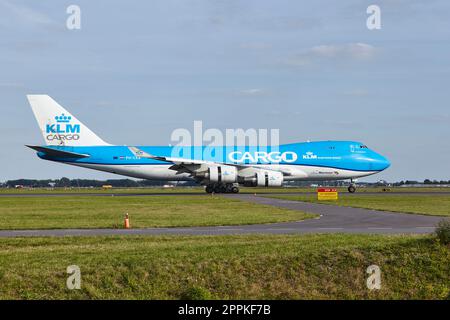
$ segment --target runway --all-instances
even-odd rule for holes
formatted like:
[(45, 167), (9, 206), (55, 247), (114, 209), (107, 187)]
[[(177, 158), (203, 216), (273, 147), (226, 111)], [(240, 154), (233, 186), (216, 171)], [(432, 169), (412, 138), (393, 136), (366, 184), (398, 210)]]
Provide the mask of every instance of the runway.
[(295, 222), (251, 225), (203, 227), (163, 228), (128, 229), (65, 229), (43, 230), (6, 230), (0, 231), (0, 237), (41, 236), (86, 236), (125, 235), (214, 235), (259, 234), (296, 234), (319, 233), (355, 233), (378, 234), (396, 234), (400, 233), (411, 234), (424, 234), (433, 232), (437, 223), (443, 218), (441, 217), (389, 212), (357, 208), (344, 207), (269, 198), (247, 194), (224, 194), (223, 197), (244, 201), (248, 201), (260, 204), (285, 208), (311, 213), (320, 214), (318, 218)]

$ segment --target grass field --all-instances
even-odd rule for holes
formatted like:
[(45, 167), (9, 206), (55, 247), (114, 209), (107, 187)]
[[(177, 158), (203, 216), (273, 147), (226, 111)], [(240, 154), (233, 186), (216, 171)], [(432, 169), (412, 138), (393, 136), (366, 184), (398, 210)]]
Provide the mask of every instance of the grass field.
[(203, 226), (232, 225), (294, 221), (315, 217), (315, 215), (304, 213), (297, 211), (261, 205), (209, 195), (194, 196), (180, 195), (179, 196), (123, 197), (97, 197), (93, 196), (65, 197), (0, 197), (0, 229), (42, 229), (65, 228), (122, 228), (125, 213), (129, 212), (132, 228), (155, 227)]
[[(267, 235), (174, 237), (167, 236), (149, 237), (64, 237), (0, 239), (0, 299), (178, 299), (182, 298), (247, 299), (448, 299), (450, 287), (450, 250), (430, 236), (335, 235), (271, 236)], [(366, 268), (374, 263), (381, 268), (381, 289), (371, 291), (366, 288)], [(66, 267), (75, 264), (81, 268), (81, 290), (67, 290), (66, 285)]]
[(366, 208), (380, 210), (430, 215), (441, 216), (450, 216), (450, 195), (442, 195), (438, 194), (434, 195), (422, 195), (418, 194), (412, 195), (395, 195), (397, 194), (389, 195), (363, 195), (357, 194), (353, 195), (345, 194), (339, 194), (339, 200), (335, 201), (318, 201), (316, 195), (274, 195), (269, 197), (280, 199), (311, 202), (343, 206)]

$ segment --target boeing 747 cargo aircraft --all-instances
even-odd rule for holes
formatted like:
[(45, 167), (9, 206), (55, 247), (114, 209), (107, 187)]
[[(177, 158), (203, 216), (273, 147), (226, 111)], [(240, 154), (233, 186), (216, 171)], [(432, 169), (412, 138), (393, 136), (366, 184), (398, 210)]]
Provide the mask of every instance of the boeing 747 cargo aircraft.
[(383, 156), (370, 149), (362, 143), (353, 141), (327, 141), (294, 143), (275, 146), (185, 146), (181, 147), (169, 146), (118, 146), (107, 143), (56, 102), (49, 95), (27, 95), (28, 99), (46, 144), (27, 146), (37, 151), (37, 155), (43, 159), (142, 179), (176, 181), (184, 181), (193, 180), (205, 187), (206, 192), (226, 193), (230, 192), (237, 193), (240, 185), (255, 187), (280, 187), (286, 181), (308, 180), (312, 181), (323, 180), (339, 180), (350, 179), (349, 192), (355, 192), (354, 179), (379, 173), (390, 166), (390, 162)]

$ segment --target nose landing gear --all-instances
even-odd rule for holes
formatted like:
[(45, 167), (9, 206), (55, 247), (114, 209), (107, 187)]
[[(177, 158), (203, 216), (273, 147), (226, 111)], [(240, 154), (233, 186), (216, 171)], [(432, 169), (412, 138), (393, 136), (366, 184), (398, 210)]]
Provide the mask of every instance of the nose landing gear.
[(351, 178), (350, 183), (350, 184), (348, 188), (348, 192), (351, 193), (355, 193), (356, 191), (356, 185)]

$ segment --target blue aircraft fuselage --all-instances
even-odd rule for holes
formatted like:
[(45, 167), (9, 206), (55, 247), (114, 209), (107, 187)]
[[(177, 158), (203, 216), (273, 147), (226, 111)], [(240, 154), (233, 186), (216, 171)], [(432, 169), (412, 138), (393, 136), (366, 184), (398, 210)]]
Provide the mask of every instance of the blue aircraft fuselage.
[[(212, 146), (196, 147), (148, 146), (138, 146), (139, 149), (153, 155), (188, 159), (203, 160), (220, 163), (248, 166), (260, 166), (268, 169), (277, 167), (296, 166), (309, 173), (301, 176), (302, 180), (326, 179), (338, 179), (347, 178), (352, 173), (357, 177), (373, 174), (384, 170), (390, 166), (390, 162), (383, 156), (368, 148), (363, 143), (352, 141), (320, 141), (288, 144), (284, 144), (277, 147), (230, 147)], [(128, 167), (157, 166), (168, 166), (167, 162), (152, 159), (136, 157), (127, 146), (90, 146), (84, 147), (44, 146), (48, 148), (85, 155), (88, 157), (82, 158), (58, 157), (58, 155), (50, 155), (45, 152), (38, 152), (38, 156), (44, 159), (87, 167), (94, 166), (98, 169), (104, 168), (111, 172), (114, 168), (121, 169)], [(311, 174), (311, 169), (320, 172), (321, 168), (330, 170), (320, 174)], [(291, 180), (300, 180), (293, 175)]]

